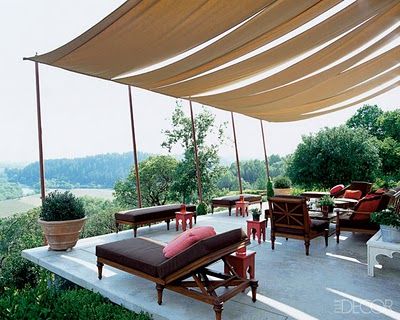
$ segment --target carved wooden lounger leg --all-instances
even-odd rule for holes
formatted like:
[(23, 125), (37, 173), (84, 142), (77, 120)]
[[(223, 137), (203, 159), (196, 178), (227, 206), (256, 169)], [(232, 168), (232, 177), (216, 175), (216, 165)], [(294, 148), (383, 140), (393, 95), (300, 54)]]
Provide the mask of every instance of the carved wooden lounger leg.
[(218, 303), (214, 304), (213, 310), (215, 311), (215, 319), (218, 320), (222, 320), (223, 303)]
[(101, 281), (102, 277), (102, 271), (104, 264), (100, 262), (97, 262), (98, 274), (98, 279), (100, 279)]
[(158, 304), (161, 305), (162, 303), (162, 298), (164, 287), (163, 285), (157, 283), (156, 285), (158, 300)]

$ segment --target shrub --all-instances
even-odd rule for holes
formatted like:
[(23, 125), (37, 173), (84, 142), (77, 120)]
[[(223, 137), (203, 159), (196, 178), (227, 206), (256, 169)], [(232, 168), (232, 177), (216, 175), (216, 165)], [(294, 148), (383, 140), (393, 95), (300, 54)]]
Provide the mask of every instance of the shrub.
[(206, 203), (205, 202), (201, 202), (197, 207), (196, 211), (197, 215), (206, 215), (208, 212), (208, 207)]
[(277, 188), (282, 188), (282, 189), (286, 188), (290, 188), (291, 186), (291, 181), (288, 177), (284, 176), (279, 176), (274, 179), (274, 187)]
[(106, 320), (148, 320), (152, 318), (149, 315), (142, 312), (139, 314), (125, 309), (112, 303), (98, 294), (84, 289), (61, 291), (57, 291), (52, 288), (47, 286), (45, 281), (41, 281), (37, 287), (20, 290), (7, 289), (0, 298), (0, 319), (9, 320), (39, 319), (58, 320), (65, 319)]
[(42, 208), (40, 216), (41, 219), (47, 221), (59, 221), (79, 219), (83, 218), (85, 216), (85, 212), (83, 202), (68, 191), (62, 193), (57, 191), (55, 191), (48, 194), (45, 198)]

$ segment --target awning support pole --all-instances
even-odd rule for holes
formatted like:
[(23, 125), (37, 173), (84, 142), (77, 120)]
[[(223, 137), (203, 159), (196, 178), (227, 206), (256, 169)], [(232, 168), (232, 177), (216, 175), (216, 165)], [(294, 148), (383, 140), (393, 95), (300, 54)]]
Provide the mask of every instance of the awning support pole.
[(234, 141), (236, 157), (236, 161), (238, 178), (239, 184), (240, 194), (242, 194), (243, 193), (241, 177), (240, 168), (239, 156), (238, 151), (236, 135), (235, 125), (234, 121), (234, 117), (233, 112), (231, 112), (231, 116), (233, 132)]
[(192, 135), (194, 147), (194, 152), (196, 169), (196, 173), (198, 188), (198, 193), (199, 201), (202, 202), (203, 200), (202, 190), (201, 175), (199, 162), (196, 135), (194, 119), (192, 104), (192, 100), (189, 100), (191, 118), (192, 130)]
[(265, 138), (263, 125), (263, 121), (260, 119), (261, 130), (263, 143), (264, 153), (266, 169), (267, 179), (269, 179), (270, 175), (269, 169), (269, 165), (267, 153), (266, 146)]
[(135, 171), (136, 181), (136, 187), (137, 195), (138, 207), (141, 208), (142, 206), (142, 200), (140, 186), (140, 180), (138, 163), (137, 150), (135, 131), (134, 117), (132, 95), (131, 91), (131, 87), (128, 85), (129, 100), (130, 110), (131, 130), (132, 132), (133, 152), (134, 160)]
[(40, 185), (41, 195), (41, 197), (42, 205), (45, 199), (45, 184), (44, 161), (43, 153), (42, 132), (42, 126), (41, 111), (40, 88), (39, 69), (38, 62), (35, 62), (35, 69), (36, 91), (36, 95), (37, 113), (38, 135), (39, 158)]

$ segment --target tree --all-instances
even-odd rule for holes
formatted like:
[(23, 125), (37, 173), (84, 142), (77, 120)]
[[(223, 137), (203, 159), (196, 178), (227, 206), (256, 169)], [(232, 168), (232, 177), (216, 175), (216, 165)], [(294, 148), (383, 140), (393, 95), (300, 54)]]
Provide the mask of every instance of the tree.
[(345, 126), (323, 129), (316, 134), (303, 137), (301, 142), (292, 156), (288, 165), (288, 175), (293, 182), (300, 185), (309, 186), (332, 187), (333, 185), (341, 183), (346, 184), (353, 180), (362, 180), (373, 181), (379, 172), (381, 164), (377, 140), (373, 137), (364, 129), (351, 129)]
[[(166, 204), (169, 200), (173, 200), (177, 198), (171, 189), (174, 181), (178, 162), (174, 157), (161, 155), (159, 156), (153, 156), (143, 161), (139, 167), (139, 171), (141, 186), (142, 201), (144, 206), (153, 206)], [(125, 180), (117, 182), (114, 187), (116, 200), (125, 207), (137, 207), (136, 178), (135, 171), (133, 167), (129, 175)]]
[(346, 125), (351, 128), (361, 128), (366, 130), (372, 135), (377, 136), (379, 132), (378, 118), (384, 113), (377, 105), (364, 105), (363, 107), (359, 108), (353, 116), (347, 121)]
[[(165, 141), (161, 145), (170, 152), (175, 145), (180, 145), (184, 150), (183, 158), (179, 163), (177, 167), (175, 181), (173, 185), (173, 190), (181, 195), (185, 202), (193, 201), (197, 199), (197, 186), (196, 171), (194, 155), (194, 146), (192, 136), (192, 128), (191, 119), (184, 114), (182, 105), (178, 101), (172, 116), (172, 129), (163, 131), (166, 137)], [(217, 188), (217, 182), (222, 173), (218, 154), (219, 146), (224, 140), (224, 133), (225, 123), (217, 125), (213, 114), (203, 107), (200, 113), (197, 114), (194, 120), (196, 129), (196, 136), (203, 194), (204, 199), (210, 200), (215, 193)], [(211, 136), (215, 136), (218, 143), (206, 143)]]
[(379, 129), (379, 135), (381, 139), (388, 138), (390, 137), (398, 142), (400, 142), (400, 109), (397, 109), (397, 110), (385, 112), (377, 119)]

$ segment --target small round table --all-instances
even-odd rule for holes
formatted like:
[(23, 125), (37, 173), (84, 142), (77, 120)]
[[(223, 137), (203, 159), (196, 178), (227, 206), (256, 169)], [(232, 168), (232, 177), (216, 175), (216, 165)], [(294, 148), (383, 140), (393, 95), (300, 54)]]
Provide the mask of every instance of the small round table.
[(237, 201), (235, 202), (236, 210), (236, 215), (237, 217), (239, 212), (241, 216), (245, 216), (245, 213), (248, 217), (248, 208), (250, 204), (250, 202), (248, 201)]
[(226, 264), (228, 263), (241, 278), (248, 279), (247, 274), (249, 274), (250, 279), (255, 279), (255, 256), (256, 252), (247, 250), (245, 254), (232, 253), (232, 254), (225, 257), (226, 262), (224, 266), (224, 271), (227, 275), (229, 272), (229, 266)]
[(258, 221), (251, 220), (247, 220), (247, 234), (250, 239), (252, 234), (254, 241), (255, 239), (256, 234), (257, 236), (259, 245), (260, 243), (261, 245), (261, 236), (264, 242), (266, 241), (266, 219), (262, 219)]
[(178, 211), (180, 212), (175, 212), (176, 220), (176, 231), (180, 230), (179, 229), (179, 221), (181, 221), (182, 225), (182, 231), (186, 231), (187, 223), (188, 220), (189, 222), (189, 226), (190, 230), (192, 228), (192, 224), (194, 212), (182, 212)]

